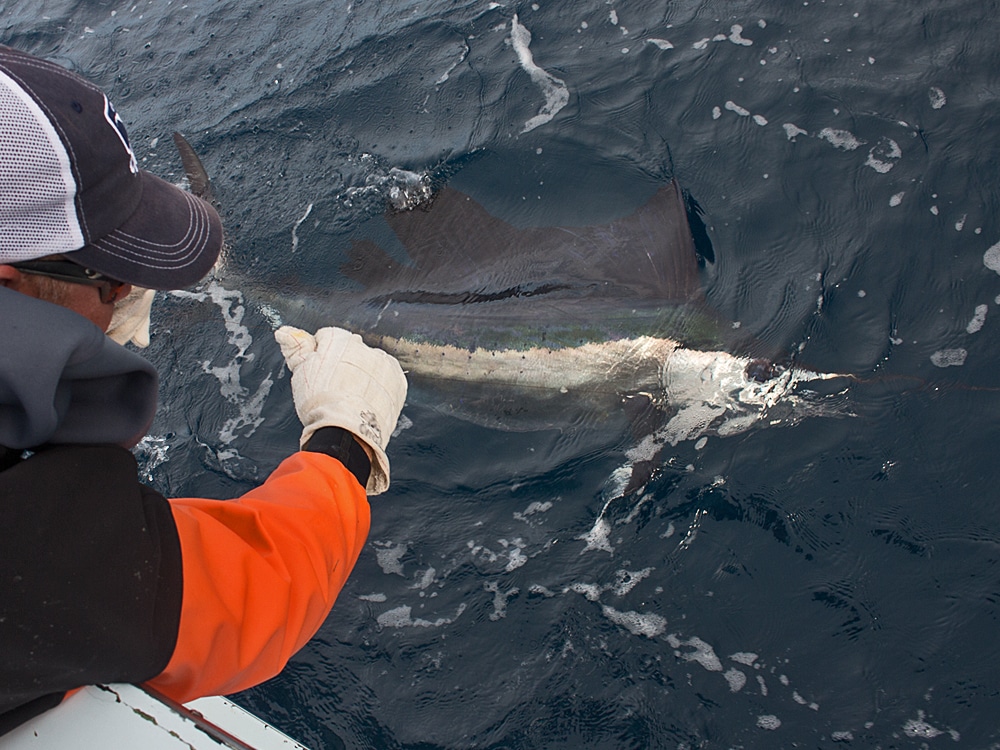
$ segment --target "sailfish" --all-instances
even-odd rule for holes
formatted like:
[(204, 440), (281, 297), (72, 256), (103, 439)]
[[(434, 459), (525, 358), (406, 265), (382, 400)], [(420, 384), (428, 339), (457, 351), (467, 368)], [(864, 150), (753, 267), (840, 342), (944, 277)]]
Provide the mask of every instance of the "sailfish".
[[(410, 378), (437, 394), (438, 405), (465, 419), (500, 429), (525, 430), (560, 428), (582, 409), (596, 416), (641, 407), (646, 434), (636, 434), (619, 488), (625, 493), (645, 484), (665, 448), (708, 435), (733, 435), (760, 423), (794, 419), (796, 415), (833, 413), (809, 385), (841, 376), (777, 364), (748, 354), (734, 353), (733, 327), (710, 311), (704, 301), (698, 257), (689, 220), (689, 207), (675, 178), (669, 180), (629, 216), (585, 226), (520, 227), (492, 214), (470, 196), (446, 185), (413, 207), (387, 209), (385, 219), (406, 257), (369, 239), (354, 240), (340, 272), (355, 285), (353, 290), (305, 291), (275, 296), (258, 289), (250, 293), (287, 323), (300, 326), (337, 325), (360, 334), (367, 343), (395, 355)], [(209, 183), (192, 150), (178, 141), (192, 185)]]

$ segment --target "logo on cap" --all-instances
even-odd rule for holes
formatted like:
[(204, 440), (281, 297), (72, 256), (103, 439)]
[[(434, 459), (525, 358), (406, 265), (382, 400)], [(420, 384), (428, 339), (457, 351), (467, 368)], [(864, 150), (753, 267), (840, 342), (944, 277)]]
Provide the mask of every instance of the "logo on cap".
[(118, 114), (106, 95), (104, 95), (104, 101), (105, 105), (104, 114), (105, 118), (114, 129), (130, 157), (130, 169), (133, 174), (138, 174), (138, 167), (136, 157), (130, 144), (125, 126)]

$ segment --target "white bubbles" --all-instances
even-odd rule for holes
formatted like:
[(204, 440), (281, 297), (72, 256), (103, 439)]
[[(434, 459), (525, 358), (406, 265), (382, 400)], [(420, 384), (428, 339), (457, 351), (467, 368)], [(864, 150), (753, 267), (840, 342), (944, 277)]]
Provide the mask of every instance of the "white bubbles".
[(901, 158), (902, 152), (897, 142), (889, 138), (881, 137), (878, 144), (870, 150), (866, 164), (877, 172), (884, 174), (890, 171), (895, 165), (896, 161)]
[(705, 50), (710, 42), (721, 42), (728, 41), (739, 46), (753, 46), (753, 41), (742, 36), (744, 26), (737, 24), (732, 25), (728, 34), (724, 33), (718, 33), (711, 37), (705, 37), (693, 43), (692, 48), (699, 50)]
[[(394, 208), (401, 210), (413, 208), (428, 201), (432, 194), (430, 178), (426, 173), (418, 173), (394, 167), (385, 172), (376, 165), (365, 181), (365, 186), (347, 188), (344, 192), (344, 204), (349, 207), (353, 205), (354, 198), (375, 195), (387, 199)], [(307, 218), (311, 210), (311, 203), (295, 226), (295, 230)], [(363, 154), (361, 161), (368, 163), (372, 161), (371, 154)], [(297, 245), (293, 228), (293, 246)]]
[(667, 50), (674, 49), (674, 45), (666, 39), (658, 38), (651, 38), (646, 40), (647, 43), (652, 44), (661, 50)]
[(407, 605), (403, 605), (378, 615), (377, 622), (380, 627), (397, 628), (407, 626), (412, 624), (411, 611), (411, 607)]
[(751, 652), (738, 652), (730, 655), (728, 658), (732, 661), (748, 666), (753, 666), (759, 657), (758, 654)]
[(569, 590), (575, 593), (578, 593), (584, 596), (590, 601), (597, 602), (600, 598), (602, 592), (602, 588), (596, 584), (588, 583), (574, 583), (570, 585)]
[(550, 510), (553, 506), (552, 501), (536, 501), (529, 504), (527, 508), (523, 511), (514, 512), (513, 517), (518, 520), (529, 523), (529, 517), (540, 513), (544, 513)]
[(401, 414), (393, 431), (391, 437), (396, 438), (404, 431), (413, 427), (414, 423), (410, 418), (403, 414)]
[(376, 619), (378, 625), (383, 628), (423, 627), (438, 627), (452, 623), (465, 611), (466, 605), (460, 604), (453, 618), (439, 618), (433, 621), (412, 617), (412, 608), (408, 605), (402, 605), (380, 614)]
[[(597, 518), (591, 530), (577, 537), (586, 543), (584, 549), (581, 553), (589, 551), (604, 551), (612, 554), (614, 550), (610, 542), (611, 525), (602, 515)], [(631, 472), (629, 469), (629, 476)]]
[(766, 681), (762, 675), (758, 674), (756, 676), (761, 696), (766, 697), (768, 696), (768, 689)]
[(734, 668), (730, 668), (723, 675), (727, 682), (731, 692), (739, 692), (746, 685), (747, 679), (745, 674), (741, 671)]
[[(683, 640), (674, 635), (669, 635), (666, 640), (676, 650), (675, 655), (685, 660), (696, 662), (709, 672), (723, 672), (723, 665), (711, 645), (696, 636)], [(690, 651), (681, 651), (682, 647), (693, 649)]]
[(726, 110), (733, 112), (740, 116), (746, 117), (750, 115), (750, 111), (738, 105), (731, 100), (726, 102), (724, 106)]
[(918, 714), (918, 719), (912, 719), (906, 722), (903, 728), (904, 733), (909, 737), (916, 738), (932, 739), (943, 734), (943, 731), (934, 727), (925, 720), (922, 710)]
[(493, 602), (494, 610), (489, 616), (490, 621), (497, 621), (506, 617), (508, 601), (519, 593), (519, 588), (514, 587), (505, 592), (501, 591), (498, 582), (489, 582), (484, 585), (485, 590), (494, 594), (494, 598)]
[(786, 134), (786, 136), (790, 141), (794, 141), (798, 135), (808, 135), (807, 131), (792, 123), (784, 123), (782, 126)]
[(988, 268), (1000, 274), (1000, 241), (989, 248), (984, 254), (984, 265)]
[(515, 540), (515, 542), (508, 551), (508, 561), (505, 570), (509, 572), (521, 567), (527, 562), (528, 558), (523, 552), (524, 544), (521, 540)]
[(140, 461), (141, 476), (144, 482), (151, 484), (155, 481), (154, 472), (157, 467), (167, 462), (169, 446), (166, 436), (157, 436), (147, 435), (141, 439), (134, 449), (135, 454)]
[(966, 330), (970, 335), (981, 330), (984, 324), (988, 310), (988, 306), (985, 304), (976, 305), (974, 316), (967, 325)]
[(400, 561), (403, 556), (408, 550), (408, 545), (404, 544), (396, 545), (391, 542), (383, 543), (374, 543), (378, 565), (386, 575), (392, 574), (404, 576), (403, 567)]
[(827, 141), (836, 148), (849, 151), (855, 150), (864, 143), (848, 131), (830, 128), (824, 128), (816, 136)]
[[(223, 366), (216, 366), (207, 361), (202, 362), (202, 371), (215, 377), (220, 383), (220, 393), (226, 401), (238, 408), (238, 414), (226, 420), (219, 433), (220, 442), (227, 447), (236, 437), (249, 438), (264, 421), (260, 413), (274, 383), (270, 372), (264, 377), (253, 394), (241, 382), (242, 364), (253, 361), (254, 355), (248, 351), (254, 339), (244, 321), (245, 309), (243, 293), (237, 290), (230, 290), (213, 280), (201, 292), (173, 291), (171, 295), (178, 298), (201, 301), (210, 300), (220, 308), (228, 336), (226, 341), (237, 350), (231, 362)], [(239, 454), (234, 450), (219, 456), (220, 460), (227, 458), (238, 458)]]
[(623, 627), (633, 634), (653, 638), (660, 635), (665, 630), (667, 623), (665, 618), (655, 613), (621, 612), (605, 604), (602, 608), (602, 613), (610, 620), (616, 624)]
[(947, 101), (946, 96), (943, 90), (937, 87), (931, 87), (928, 92), (929, 100), (932, 108), (936, 110), (944, 107)]
[(616, 583), (610, 587), (618, 597), (622, 597), (630, 593), (635, 586), (640, 582), (651, 575), (654, 569), (652, 566), (636, 571), (620, 570), (615, 573)]
[(760, 715), (757, 719), (757, 726), (760, 728), (772, 731), (778, 729), (781, 725), (781, 721), (774, 715)]
[(937, 367), (944, 368), (951, 366), (963, 366), (967, 357), (967, 350), (963, 348), (955, 348), (953, 349), (944, 349), (934, 352), (930, 357), (931, 362)]
[(819, 710), (819, 706), (817, 703), (809, 701), (800, 695), (797, 691), (792, 691), (792, 698), (795, 702), (799, 704), (807, 707), (815, 711)]
[(750, 40), (742, 37), (743, 26), (737, 24), (732, 26), (728, 38), (728, 40), (735, 44), (742, 46), (750, 46), (754, 43)]
[[(757, 125), (764, 126), (768, 124), (768, 120), (763, 116), (758, 114), (752, 115), (750, 111), (730, 100), (724, 104), (725, 109), (734, 113), (742, 117), (750, 117)], [(718, 107), (713, 108), (713, 119), (717, 119), (721, 114)]]
[(419, 577), (419, 579), (409, 588), (424, 591), (434, 583), (436, 574), (436, 569), (432, 566), (426, 569)]

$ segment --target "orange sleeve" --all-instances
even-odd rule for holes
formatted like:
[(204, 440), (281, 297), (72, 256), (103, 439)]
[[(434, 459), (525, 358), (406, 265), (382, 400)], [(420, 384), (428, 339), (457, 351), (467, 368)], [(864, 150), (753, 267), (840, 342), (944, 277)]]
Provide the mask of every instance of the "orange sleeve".
[(183, 573), (183, 593), (177, 645), (165, 670), (147, 684), (181, 703), (208, 695), (225, 695), (245, 689), (279, 674), (289, 658), (313, 636), (328, 614), (355, 563), (366, 540), (370, 524), (369, 506), (363, 487), (339, 461), (323, 453), (299, 452), (284, 460), (262, 485), (236, 500), (170, 499), (180, 541)]

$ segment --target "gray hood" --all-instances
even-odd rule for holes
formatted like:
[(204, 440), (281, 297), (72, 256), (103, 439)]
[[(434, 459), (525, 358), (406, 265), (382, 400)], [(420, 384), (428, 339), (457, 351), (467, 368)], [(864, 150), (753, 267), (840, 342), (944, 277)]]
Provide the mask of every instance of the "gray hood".
[(155, 413), (158, 382), (156, 371), (146, 360), (112, 341), (96, 326), (78, 314), (58, 306), (0, 287), (0, 446), (16, 449), (28, 449), (51, 443), (109, 443), (131, 447), (146, 433)]

